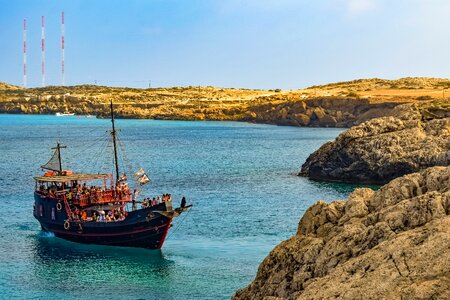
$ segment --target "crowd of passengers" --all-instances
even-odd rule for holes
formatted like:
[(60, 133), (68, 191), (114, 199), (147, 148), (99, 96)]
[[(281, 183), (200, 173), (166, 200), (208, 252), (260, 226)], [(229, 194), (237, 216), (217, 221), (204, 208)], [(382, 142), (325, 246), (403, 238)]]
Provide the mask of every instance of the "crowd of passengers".
[[(40, 189), (40, 193), (45, 194), (53, 198), (58, 198), (62, 195), (65, 194), (70, 205), (79, 203), (79, 199), (89, 199), (89, 203), (93, 204), (102, 198), (103, 193), (109, 191), (100, 187), (94, 186), (87, 186), (86, 183), (80, 184), (73, 182), (71, 187), (69, 184), (63, 191), (62, 185), (54, 185), (47, 187), (41, 184)], [(72, 214), (72, 219), (84, 221), (106, 222), (123, 221), (129, 213), (121, 207), (107, 211), (92, 211), (89, 216), (87, 211), (79, 209), (76, 206)], [(131, 194), (127, 183), (124, 184), (122, 180), (117, 183), (114, 192), (118, 197), (118, 199), (122, 199), (129, 195), (131, 196), (132, 204), (132, 211), (136, 210), (136, 200), (138, 193), (135, 188)], [(149, 197), (145, 198), (141, 203), (141, 208), (146, 208), (154, 206), (167, 201), (172, 201), (172, 194), (163, 194), (161, 197), (159, 196), (151, 198)], [(121, 201), (115, 204), (123, 203)]]
[[(64, 191), (69, 204), (72, 204), (73, 202), (78, 203), (80, 199), (88, 199), (90, 203), (94, 203), (101, 199), (102, 199), (103, 193), (108, 191), (100, 187), (94, 186), (87, 186), (86, 183), (80, 184), (75, 183), (72, 187), (68, 186)], [(55, 198), (64, 193), (58, 193), (62, 191), (62, 186), (54, 185), (47, 188), (42, 184), (40, 187), (40, 191), (42, 194), (46, 194), (50, 197)], [(128, 186), (126, 183), (124, 184), (117, 183), (115, 190), (113, 191), (118, 199), (122, 199), (129, 195), (130, 191)]]
[(142, 202), (142, 208), (145, 208), (154, 206), (159, 204), (163, 202), (170, 201), (172, 200), (172, 195), (170, 194), (163, 194), (162, 197), (159, 196), (151, 198), (145, 198)]
[(75, 220), (87, 221), (102, 222), (110, 222), (123, 221), (128, 216), (128, 212), (123, 209), (123, 207), (118, 207), (120, 208), (103, 211), (105, 210), (97, 211), (92, 211), (92, 215), (89, 217), (87, 211), (76, 208), (72, 213), (72, 219)]

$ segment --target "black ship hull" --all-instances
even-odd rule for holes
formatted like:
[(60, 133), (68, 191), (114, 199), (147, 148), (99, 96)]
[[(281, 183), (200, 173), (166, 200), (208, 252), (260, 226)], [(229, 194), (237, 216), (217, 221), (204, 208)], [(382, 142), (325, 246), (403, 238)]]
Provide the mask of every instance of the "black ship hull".
[(87, 244), (93, 244), (154, 249), (160, 249), (164, 242), (171, 224), (172, 219), (159, 212), (166, 211), (166, 203), (161, 203), (152, 207), (144, 208), (129, 212), (127, 217), (124, 221), (108, 222), (82, 221), (67, 221), (68, 217), (66, 211), (63, 209), (58, 210), (57, 203), (54, 199), (35, 193), (35, 203), (34, 216), (40, 223), (43, 230), (54, 233), (56, 237), (75, 242)]

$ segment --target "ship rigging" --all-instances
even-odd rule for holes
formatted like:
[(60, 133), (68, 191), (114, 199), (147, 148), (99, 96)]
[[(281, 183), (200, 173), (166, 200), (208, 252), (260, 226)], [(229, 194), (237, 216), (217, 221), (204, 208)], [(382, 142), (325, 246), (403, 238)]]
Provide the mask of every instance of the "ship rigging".
[[(118, 149), (119, 143), (115, 124), (113, 101), (110, 101), (110, 112), (112, 129), (110, 132), (112, 140), (115, 177), (112, 173), (76, 173), (70, 170), (64, 170), (61, 157), (61, 150), (67, 147), (58, 142), (49, 161), (40, 168), (49, 170), (42, 175), (35, 177), (36, 185), (34, 196), (35, 201), (33, 212), (34, 216), (40, 223), (44, 231), (52, 232), (58, 237), (75, 242), (84, 243), (157, 249), (161, 248), (169, 230), (173, 219), (188, 210), (191, 206), (182, 201), (182, 205), (174, 210), (170, 194), (165, 194), (152, 199), (137, 201), (137, 196), (141, 190), (130, 190), (128, 177), (124, 174), (120, 176)], [(132, 176), (138, 187), (142, 187), (151, 181), (143, 168), (139, 168)]]

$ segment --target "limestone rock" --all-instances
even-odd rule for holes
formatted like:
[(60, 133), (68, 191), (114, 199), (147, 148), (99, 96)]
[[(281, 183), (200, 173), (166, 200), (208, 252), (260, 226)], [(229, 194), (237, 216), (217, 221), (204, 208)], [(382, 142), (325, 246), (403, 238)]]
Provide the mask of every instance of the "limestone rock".
[(450, 299), (450, 167), (433, 167), (419, 173), (415, 173), (393, 180), (376, 192), (370, 189), (356, 189), (349, 197), (349, 201), (335, 201), (328, 204), (320, 201), (309, 208), (300, 221), (296, 235), (275, 247), (259, 267), (255, 280), (247, 287), (236, 292), (233, 299), (415, 299)]
[(448, 129), (450, 125), (450, 117), (428, 120), (421, 120), (421, 114), (412, 108), (408, 109), (402, 108), (396, 117), (391, 116), (373, 119), (362, 124), (351, 128), (337, 137), (335, 141), (327, 143), (310, 155), (302, 167), (299, 175), (306, 176), (312, 179), (334, 181), (364, 183), (385, 183), (397, 177), (410, 173), (419, 171), (432, 166), (445, 166), (450, 164), (450, 134)]

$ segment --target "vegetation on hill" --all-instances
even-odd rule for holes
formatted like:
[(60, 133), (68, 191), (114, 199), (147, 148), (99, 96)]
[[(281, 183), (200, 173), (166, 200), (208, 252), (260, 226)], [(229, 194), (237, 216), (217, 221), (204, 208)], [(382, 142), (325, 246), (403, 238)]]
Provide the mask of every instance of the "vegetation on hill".
[(352, 89), (360, 91), (372, 90), (387, 89), (450, 89), (450, 80), (448, 79), (435, 78), (413, 77), (408, 77), (395, 80), (388, 80), (376, 78), (368, 79), (361, 79), (343, 82), (333, 83), (323, 85), (315, 86), (310, 87), (309, 89), (315, 88), (328, 89), (340, 88), (345, 89)]

